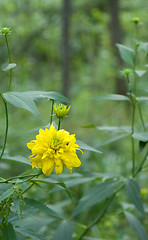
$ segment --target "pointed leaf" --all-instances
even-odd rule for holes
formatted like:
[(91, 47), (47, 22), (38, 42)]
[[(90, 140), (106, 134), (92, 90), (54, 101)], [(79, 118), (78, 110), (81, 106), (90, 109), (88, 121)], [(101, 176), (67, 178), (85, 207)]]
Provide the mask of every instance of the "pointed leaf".
[(147, 143), (148, 142), (139, 141), (139, 154), (142, 152), (145, 147)]
[(126, 179), (126, 190), (129, 197), (131, 201), (139, 211), (143, 214), (144, 214), (144, 209), (141, 196), (139, 185), (137, 183), (134, 179)]
[(41, 120), (42, 120), (42, 119), (38, 111), (34, 102), (31, 97), (30, 97), (26, 95), (22, 92), (6, 92), (8, 93), (4, 93), (3, 96), (5, 99), (6, 100), (10, 103), (16, 107), (23, 108), (29, 111), (33, 114), (38, 118)]
[(78, 144), (80, 149), (86, 150), (99, 153), (103, 153), (94, 148), (79, 140), (76, 140), (76, 144)]
[(108, 181), (100, 184), (98, 184), (89, 190), (80, 200), (77, 207), (76, 208), (72, 214), (71, 218), (72, 217), (76, 216), (76, 215), (94, 205), (99, 203), (103, 201), (110, 196), (113, 192), (113, 191), (117, 184), (117, 181)]
[(51, 99), (56, 101), (65, 103), (70, 104), (70, 103), (69, 99), (62, 95), (56, 92), (51, 92), (35, 91), (27, 91), (23, 93), (25, 94), (25, 95), (30, 97), (35, 100), (40, 100), (46, 98)]
[(5, 224), (3, 225), (2, 234), (2, 240), (17, 240), (15, 232), (13, 228), (12, 224), (8, 223), (9, 224)]
[(136, 73), (139, 77), (143, 76), (146, 72), (146, 70), (137, 70), (135, 71)]
[(62, 216), (58, 213), (54, 211), (45, 205), (38, 201), (32, 199), (26, 198), (24, 200), (27, 205), (31, 207), (32, 205), (35, 209), (36, 208), (54, 217), (61, 218), (63, 218), (63, 216)]
[(73, 230), (73, 226), (71, 222), (69, 221), (64, 220), (62, 223), (61, 222), (57, 229), (54, 236), (54, 240), (71, 240), (72, 238)]
[(100, 147), (105, 146), (109, 144), (117, 141), (125, 137), (129, 136), (129, 134), (124, 134), (122, 135), (116, 136), (105, 141), (98, 144), (97, 143), (97, 147)]
[(131, 127), (129, 126), (97, 126), (99, 127), (95, 127), (99, 130), (105, 130), (111, 132), (119, 133), (126, 132), (130, 133), (131, 131)]
[(126, 96), (118, 94), (108, 94), (99, 96), (93, 98), (93, 100), (99, 100), (99, 101), (103, 100), (107, 100), (122, 101), (129, 101), (129, 98)]
[(32, 240), (46, 240), (47, 239), (44, 235), (40, 234), (39, 235), (36, 231), (29, 229), (24, 229), (20, 227), (15, 227), (16, 232), (18, 232), (25, 236), (30, 238)]
[(126, 212), (124, 213), (129, 223), (136, 234), (139, 238), (141, 240), (148, 240), (148, 237), (144, 227), (140, 221), (132, 214), (128, 212), (124, 211)]
[(138, 133), (135, 132), (132, 136), (132, 137), (141, 141), (146, 142), (148, 141), (148, 132), (136, 132)]
[(14, 191), (12, 188), (9, 188), (9, 189), (3, 192), (0, 196), (0, 202), (12, 195)]
[(121, 58), (127, 63), (133, 65), (134, 65), (135, 57), (135, 55), (133, 49), (125, 46), (121, 44), (116, 44), (119, 50)]
[(141, 103), (147, 103), (148, 101), (148, 97), (144, 96), (145, 97), (136, 97), (136, 100)]
[(16, 156), (12, 157), (7, 155), (8, 154), (4, 154), (2, 160), (6, 160), (7, 161), (8, 160), (9, 161), (21, 163), (28, 165), (30, 165), (31, 167), (32, 164), (28, 159), (21, 156)]
[(3, 67), (3, 71), (7, 71), (16, 67), (16, 63), (10, 63), (12, 64), (8, 64), (8, 66), (4, 68)]

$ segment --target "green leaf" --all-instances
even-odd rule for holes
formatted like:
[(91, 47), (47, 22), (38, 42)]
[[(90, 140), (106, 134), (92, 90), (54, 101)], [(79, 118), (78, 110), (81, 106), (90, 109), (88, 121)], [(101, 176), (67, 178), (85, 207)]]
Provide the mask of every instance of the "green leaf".
[(146, 72), (146, 70), (137, 70), (135, 71), (136, 73), (139, 77), (143, 76)]
[(127, 63), (133, 65), (134, 65), (135, 59), (135, 55), (133, 49), (125, 46), (121, 44), (116, 44), (117, 48), (118, 47), (120, 54), (121, 58)]
[(16, 63), (10, 63), (12, 64), (7, 64), (9, 65), (1, 70), (6, 71), (7, 71), (16, 67)]
[(99, 101), (103, 100), (107, 100), (122, 101), (129, 101), (129, 98), (126, 96), (118, 94), (108, 94), (99, 96), (93, 98), (93, 100), (99, 100)]
[(147, 142), (148, 140), (148, 132), (137, 132), (136, 134), (136, 132), (131, 136), (134, 138), (139, 140), (143, 142)]
[(135, 180), (133, 179), (126, 179), (126, 190), (129, 197), (131, 201), (139, 211), (143, 214), (144, 214), (144, 210), (142, 200), (139, 186)]
[(76, 140), (76, 144), (78, 144), (80, 149), (86, 150), (99, 153), (103, 153), (94, 148), (79, 140)]
[(45, 178), (47, 179), (32, 179), (32, 183), (33, 181), (37, 182), (50, 183), (56, 184), (64, 190), (65, 190), (70, 199), (72, 200), (71, 194), (67, 187), (66, 186), (63, 182), (59, 182), (55, 180), (50, 178)]
[(105, 131), (103, 130), (116, 133), (120, 133), (125, 132), (130, 133), (131, 131), (131, 127), (129, 126), (100, 126), (96, 127), (98, 130), (102, 130)]
[(8, 93), (4, 93), (3, 96), (5, 99), (6, 100), (10, 103), (16, 107), (23, 108), (29, 111), (33, 114), (38, 118), (41, 120), (42, 120), (42, 119), (38, 111), (34, 102), (31, 97), (30, 97), (26, 95), (22, 92), (6, 92)]
[(30, 165), (31, 167), (32, 164), (28, 159), (21, 156), (16, 156), (12, 157), (7, 155), (8, 154), (4, 154), (2, 160), (6, 160), (14, 162), (22, 163), (28, 165)]
[(2, 230), (2, 240), (17, 240), (15, 232), (13, 228), (12, 224), (8, 223), (9, 224), (4, 224)]
[(97, 147), (100, 147), (105, 146), (109, 144), (117, 141), (125, 137), (129, 136), (129, 134), (124, 134), (122, 135), (116, 136), (105, 141), (98, 144), (97, 143)]
[(35, 100), (40, 100), (46, 98), (60, 102), (61, 102), (65, 103), (70, 104), (70, 100), (64, 96), (56, 92), (51, 92), (35, 91), (28, 91), (24, 92), (25, 95), (30, 97)]
[(36, 231), (29, 229), (24, 229), (19, 227), (15, 227), (16, 232), (18, 232), (27, 237), (28, 237), (33, 240), (46, 240), (47, 239), (44, 235), (40, 234), (39, 235)]
[(141, 223), (134, 215), (130, 213), (125, 211), (124, 213), (129, 223), (136, 234), (139, 238), (141, 240), (148, 240), (148, 237), (144, 227)]
[(71, 222), (69, 221), (64, 220), (62, 223), (61, 222), (57, 229), (54, 236), (54, 240), (71, 240), (72, 238), (73, 230), (73, 226)]
[(98, 184), (89, 190), (80, 200), (77, 207), (76, 208), (73, 212), (71, 216), (72, 217), (76, 216), (76, 215), (92, 206), (101, 202), (110, 196), (113, 192), (113, 191), (117, 184), (117, 181), (109, 181)]
[(38, 209), (39, 210), (48, 214), (54, 217), (61, 218), (63, 218), (63, 216), (62, 216), (58, 213), (54, 211), (45, 205), (38, 201), (32, 199), (26, 198), (24, 200), (26, 205), (27, 203), (28, 207), (32, 207), (31, 206)]
[(9, 189), (3, 192), (0, 196), (0, 202), (12, 195), (14, 192), (15, 191), (11, 188), (9, 188)]
[(147, 143), (148, 142), (139, 141), (139, 154), (143, 151)]
[(146, 96), (142, 97), (136, 97), (136, 100), (141, 103), (145, 103), (148, 102), (148, 97), (144, 97)]
[(22, 213), (20, 207), (20, 200), (17, 196), (16, 200), (15, 198), (13, 202), (14, 204), (14, 208), (17, 214), (20, 219), (22, 218)]

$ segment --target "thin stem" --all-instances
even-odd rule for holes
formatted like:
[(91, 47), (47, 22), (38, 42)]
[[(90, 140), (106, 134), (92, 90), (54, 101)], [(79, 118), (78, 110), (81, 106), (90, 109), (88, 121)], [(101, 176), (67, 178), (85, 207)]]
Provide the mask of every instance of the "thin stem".
[(6, 146), (8, 131), (8, 113), (7, 104), (2, 95), (1, 93), (0, 95), (4, 103), (5, 109), (6, 124), (5, 133), (4, 142), (2, 150), (0, 157), (0, 159), (1, 159), (4, 153)]
[(52, 104), (51, 111), (50, 124), (51, 126), (53, 119), (53, 110), (54, 100), (51, 100)]
[(61, 118), (59, 118), (58, 126), (58, 130), (60, 130), (61, 120)]
[[(10, 65), (12, 63), (10, 51), (7, 37), (7, 34), (5, 34), (5, 38), (8, 52), (9, 59)], [(11, 87), (12, 77), (12, 69), (10, 69), (10, 78), (8, 90), (10, 91)]]
[(147, 158), (148, 154), (148, 148), (147, 146), (147, 150), (145, 155), (143, 159), (140, 164), (140, 165), (135, 173), (133, 177), (136, 177), (139, 172), (141, 171), (144, 164)]
[[(135, 166), (135, 145), (134, 140), (132, 136), (134, 132), (135, 115), (136, 106), (135, 104), (131, 90), (130, 88), (129, 90), (130, 96), (132, 107), (132, 124), (131, 122), (132, 126), (131, 137), (132, 153), (132, 176), (134, 176)], [(130, 83), (129, 77), (127, 74), (128, 86)]]

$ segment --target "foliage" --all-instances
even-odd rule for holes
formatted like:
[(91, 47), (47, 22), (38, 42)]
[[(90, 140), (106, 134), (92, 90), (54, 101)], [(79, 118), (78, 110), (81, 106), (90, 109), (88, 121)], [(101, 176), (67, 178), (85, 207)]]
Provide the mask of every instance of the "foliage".
[[(54, 28), (53, 21), (60, 22), (57, 12), (61, 6), (61, 1), (51, 2), (50, 8), (47, 0), (43, 5), (37, 1), (24, 1), (22, 6), (32, 9), (34, 3), (37, 10), (40, 6), (42, 11), (33, 15), (38, 26), (34, 27), (31, 20), (32, 16), (30, 13), (26, 19), (25, 12), (19, 17), (31, 22), (29, 29), (21, 29), (19, 24), (14, 32), (20, 37), (27, 33), (27, 37), (23, 40), (23, 44), (29, 48), (30, 55), (34, 56), (34, 62), (20, 59), (22, 51), (18, 44), (18, 49), (11, 53), (13, 47), (10, 43), (13, 32), (9, 34), (8, 28), (3, 29), (1, 38), (5, 41), (6, 47), (2, 47), (8, 51), (9, 63), (3, 67), (4, 80), (1, 86), (1, 103), (4, 112), (1, 117), (1, 121), (5, 121), (0, 131), (4, 130), (4, 136), (1, 132), (1, 161), (2, 167), (0, 182), (0, 205), (1, 239), (18, 239), (22, 240), (29, 239), (41, 240), (49, 239), (72, 240), (121, 239), (139, 239), (144, 240), (148, 239), (146, 218), (147, 210), (147, 191), (141, 191), (146, 188), (147, 174), (147, 167), (146, 163), (148, 152), (147, 143), (148, 139), (147, 134), (146, 114), (147, 90), (143, 87), (147, 70), (146, 60), (147, 54), (147, 43), (137, 40), (137, 32), (140, 22), (134, 22), (135, 35), (133, 47), (117, 44), (121, 57), (128, 68), (122, 71), (122, 76), (127, 83), (128, 89), (126, 96), (115, 94), (105, 94), (94, 97), (94, 93), (90, 96), (91, 115), (88, 111), (90, 119), (81, 122), (83, 111), (83, 102), (79, 105), (76, 97), (73, 115), (77, 111), (77, 120), (72, 122), (69, 118), (62, 119), (54, 115), (54, 103), (65, 103), (73, 106), (73, 102), (55, 91), (53, 83), (53, 88), (47, 87), (50, 82), (44, 81), (46, 91), (38, 90), (40, 79), (43, 75), (44, 80), (48, 78), (45, 70), (47, 66), (45, 62), (38, 68), (35, 58), (39, 53), (36, 48), (42, 49), (43, 58), (48, 59), (47, 48), (52, 57), (50, 61), (54, 73), (50, 77), (53, 81), (56, 77), (54, 68), (60, 60), (57, 49), (59, 36), (59, 28)], [(82, 122), (83, 128), (78, 135), (82, 140), (76, 140), (79, 147), (84, 150), (83, 156), (79, 155), (82, 165), (79, 169), (70, 174), (65, 169), (61, 175), (57, 176), (53, 172), (49, 177), (45, 177), (40, 169), (36, 168), (32, 170), (28, 158), (29, 152), (22, 145), (34, 137), (40, 128), (49, 128), (52, 123), (58, 128), (62, 125), (74, 132), (72, 127), (80, 126)], [(87, 43), (91, 45), (89, 30), (86, 36), (87, 28), (84, 35), (79, 26), (77, 31), (80, 32), (81, 40), (73, 38), (74, 50), (74, 68), (81, 66), (82, 62), (75, 59), (81, 44)], [(97, 17), (102, 19), (102, 28), (96, 24), (90, 26), (91, 33), (96, 39), (96, 28), (103, 36), (103, 31), (107, 18), (106, 14), (96, 9), (95, 0), (91, 14), (95, 23)], [(81, 82), (73, 84), (73, 96), (79, 95), (77, 90), (87, 78), (87, 67), (90, 63), (92, 52), (82, 50), (81, 55), (84, 63), (86, 77), (82, 76), (80, 69), (79, 74), (82, 78)], [(49, 29), (44, 25), (45, 21), (42, 15), (52, 13), (51, 8), (55, 8), (55, 14), (51, 14), (50, 37), (47, 37)], [(20, 8), (19, 1), (11, 2), (8, 10), (13, 12), (15, 7)], [(21, 87), (16, 88), (15, 77), (23, 76)], [(102, 109), (99, 124), (98, 123), (98, 116), (94, 113), (98, 106)], [(17, 126), (22, 131), (13, 131), (13, 125), (17, 119), (21, 119)], [(21, 75), (17, 64), (22, 61), (24, 69)], [(16, 63), (12, 62), (12, 58), (17, 52), (19, 61)], [(82, 15), (74, 16), (74, 24), (81, 20)], [(116, 117), (115, 106), (118, 112), (120, 124), (116, 125)], [(84, 10), (85, 20), (84, 25), (90, 23), (88, 16)], [(22, 142), (23, 129), (27, 129), (28, 125), (31, 130), (25, 134)], [(30, 81), (26, 84), (26, 79), (29, 75), (31, 79), (36, 79), (37, 83)], [(76, 1), (76, 6), (81, 7), (82, 1)], [(34, 45), (28, 44), (30, 38), (33, 38)], [(85, 102), (88, 94), (83, 90)], [(88, 7), (91, 1), (84, 1)], [(39, 41), (41, 31), (44, 37)], [(91, 83), (86, 81), (85, 88)], [(2, 49), (5, 58), (7, 52)], [(37, 85), (37, 91), (31, 90)], [(109, 120), (113, 113), (114, 119)], [(16, 151), (12, 150), (15, 144)], [(31, 36), (36, 32), (36, 37)], [(107, 118), (108, 124), (104, 124)], [(11, 20), (8, 18), (8, 25)], [(5, 8), (9, 7), (5, 3)], [(128, 3), (124, 1), (123, 5)], [(101, 139), (100, 143), (97, 138)]]

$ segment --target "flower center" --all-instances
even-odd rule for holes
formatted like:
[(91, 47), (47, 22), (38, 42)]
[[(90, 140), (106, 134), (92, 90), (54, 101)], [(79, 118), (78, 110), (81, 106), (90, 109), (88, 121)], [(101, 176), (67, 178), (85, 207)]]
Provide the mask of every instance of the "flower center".
[(59, 138), (54, 137), (51, 142), (50, 144), (52, 149), (54, 150), (58, 150), (63, 147), (63, 140), (61, 139), (57, 139)]

